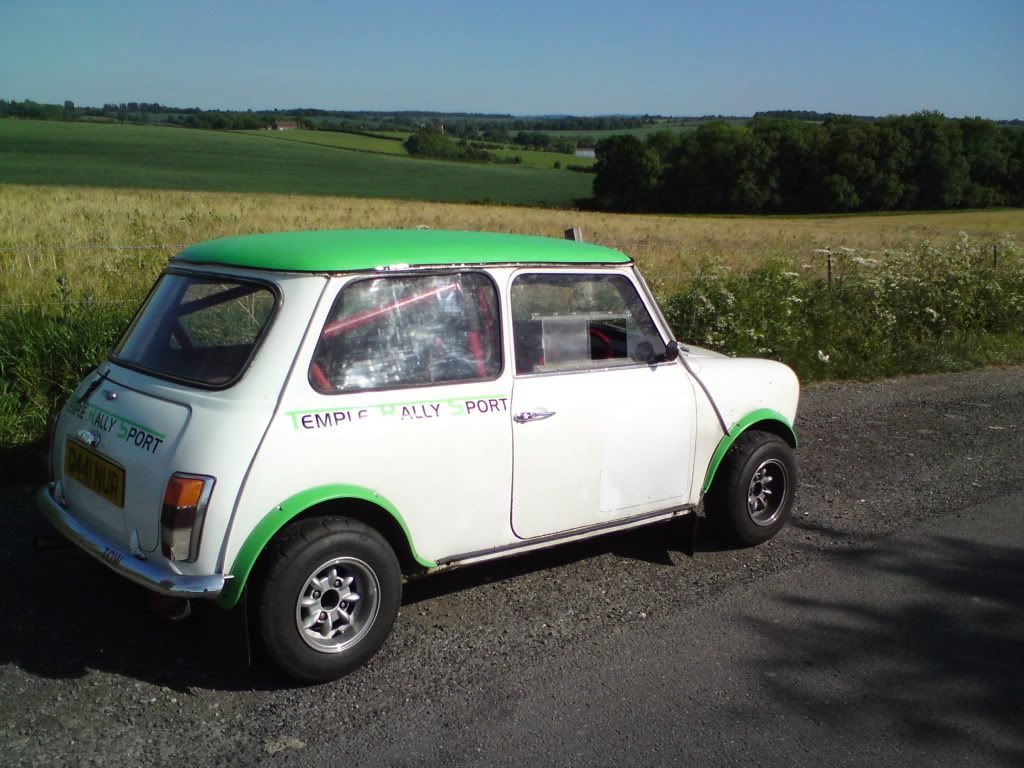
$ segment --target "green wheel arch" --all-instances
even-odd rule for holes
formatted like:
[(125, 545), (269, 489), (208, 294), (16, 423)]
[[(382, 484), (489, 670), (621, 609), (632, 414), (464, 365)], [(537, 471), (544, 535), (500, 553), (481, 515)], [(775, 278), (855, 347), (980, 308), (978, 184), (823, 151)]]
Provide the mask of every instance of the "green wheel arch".
[(740, 435), (750, 428), (759, 425), (763, 425), (787, 441), (793, 449), (797, 447), (797, 436), (790, 423), (782, 414), (770, 409), (759, 409), (748, 414), (735, 423), (727, 435), (722, 438), (717, 447), (708, 466), (702, 489), (702, 493), (707, 493), (710, 488), (716, 472), (720, 464), (731, 446)]
[(231, 568), (230, 575), (217, 601), (219, 606), (229, 609), (237, 604), (254, 565), (269, 541), (289, 522), (303, 512), (319, 504), (330, 501), (359, 500), (374, 504), (398, 523), (408, 542), (411, 553), (416, 562), (425, 568), (437, 567), (435, 563), (424, 558), (417, 553), (408, 528), (400, 513), (390, 501), (369, 489), (352, 485), (328, 485), (314, 488), (296, 494), (274, 507), (256, 526), (245, 540)]

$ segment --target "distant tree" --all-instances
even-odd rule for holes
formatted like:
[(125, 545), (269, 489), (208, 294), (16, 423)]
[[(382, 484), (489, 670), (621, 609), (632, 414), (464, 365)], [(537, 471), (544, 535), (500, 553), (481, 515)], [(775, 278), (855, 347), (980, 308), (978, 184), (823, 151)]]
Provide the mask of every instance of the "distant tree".
[(966, 118), (959, 121), (965, 155), (969, 170), (969, 179), (963, 201), (967, 207), (984, 207), (1003, 204), (1005, 199), (1005, 188), (1013, 142), (1010, 134), (991, 121), (978, 118)]
[(619, 211), (638, 211), (647, 209), (653, 202), (652, 197), (660, 169), (660, 165), (656, 154), (636, 137), (629, 135), (615, 135), (596, 143), (596, 176), (593, 183), (594, 198), (601, 207)]
[(857, 193), (854, 183), (842, 174), (834, 173), (824, 178), (822, 186), (822, 202), (821, 209), (830, 212), (840, 212), (856, 210), (860, 205), (860, 199)]
[(909, 143), (911, 156), (906, 175), (907, 191), (903, 201), (906, 207), (922, 209), (942, 209), (960, 205), (968, 180), (969, 166), (964, 153), (961, 132), (957, 123), (936, 112), (923, 112), (913, 115), (890, 118)]
[(826, 134), (821, 125), (805, 121), (757, 118), (751, 122), (750, 129), (767, 150), (768, 161), (763, 168), (760, 183), (765, 195), (763, 210), (767, 212), (802, 211), (819, 210), (818, 193)]
[(697, 130), (682, 135), (676, 148), (671, 152), (659, 186), (659, 198), (662, 208), (674, 211), (742, 212), (761, 212), (768, 199), (768, 193), (759, 182), (768, 164), (769, 148), (747, 128), (722, 122), (703, 123)]
[(473, 148), (466, 139), (461, 139), (458, 143), (451, 138), (442, 134), (431, 126), (426, 126), (410, 136), (403, 144), (410, 155), (415, 155), (443, 159), (486, 161), (492, 159), (490, 154), (486, 150)]

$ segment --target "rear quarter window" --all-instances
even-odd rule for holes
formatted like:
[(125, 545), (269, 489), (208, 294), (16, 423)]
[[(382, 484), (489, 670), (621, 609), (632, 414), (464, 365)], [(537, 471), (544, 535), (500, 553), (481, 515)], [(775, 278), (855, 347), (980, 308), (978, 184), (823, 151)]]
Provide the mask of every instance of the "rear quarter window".
[(222, 278), (168, 273), (161, 277), (145, 304), (111, 355), (115, 361), (164, 377), (211, 387), (228, 386), (240, 377), (264, 334), (276, 307), (276, 296), (269, 286), (259, 283)]

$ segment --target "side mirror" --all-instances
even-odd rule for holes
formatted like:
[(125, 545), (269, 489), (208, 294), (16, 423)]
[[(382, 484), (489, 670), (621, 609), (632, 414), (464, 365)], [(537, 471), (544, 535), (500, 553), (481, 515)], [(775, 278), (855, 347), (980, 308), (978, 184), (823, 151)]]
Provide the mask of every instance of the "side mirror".
[(667, 343), (664, 355), (664, 361), (675, 361), (679, 356), (679, 346), (676, 340), (672, 340)]
[(634, 357), (638, 362), (644, 362), (650, 365), (656, 364), (657, 360), (653, 347), (649, 341), (642, 341), (637, 344)]

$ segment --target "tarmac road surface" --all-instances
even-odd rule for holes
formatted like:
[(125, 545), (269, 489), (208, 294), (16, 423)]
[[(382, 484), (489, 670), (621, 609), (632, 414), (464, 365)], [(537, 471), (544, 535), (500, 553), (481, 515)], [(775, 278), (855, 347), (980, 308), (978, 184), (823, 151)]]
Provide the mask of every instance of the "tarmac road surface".
[(683, 555), (682, 528), (674, 522), (437, 576), (407, 586), (396, 631), (367, 667), (332, 685), (294, 688), (265, 668), (239, 672), (225, 661), (222, 621), (211, 611), (174, 626), (146, 617), (146, 595), (73, 549), (32, 552), (31, 538), (47, 529), (31, 507), (31, 488), (3, 489), (0, 589), (0, 765), (306, 765), (921, 765), (1024, 765), (1024, 431), (1024, 369), (1008, 368), (876, 382), (832, 384), (806, 388), (797, 422), (801, 484), (793, 522), (774, 540), (756, 549), (731, 550), (701, 530), (696, 557)]

